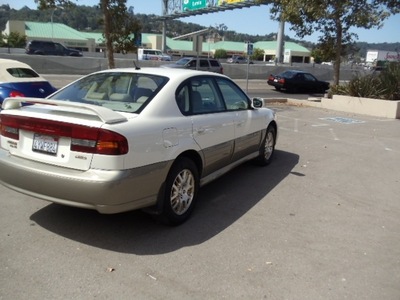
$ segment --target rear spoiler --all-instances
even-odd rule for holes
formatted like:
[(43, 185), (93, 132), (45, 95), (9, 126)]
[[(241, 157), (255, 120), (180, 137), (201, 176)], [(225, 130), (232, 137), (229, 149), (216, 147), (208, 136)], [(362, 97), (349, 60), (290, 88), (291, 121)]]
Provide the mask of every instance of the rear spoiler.
[(22, 103), (25, 103), (33, 105), (45, 105), (52, 106), (69, 107), (78, 108), (90, 111), (95, 113), (101, 120), (103, 122), (107, 124), (112, 124), (119, 123), (127, 121), (127, 118), (119, 113), (107, 108), (100, 106), (95, 105), (72, 102), (57, 100), (50, 100), (39, 98), (17, 97), (13, 98), (7, 98), (3, 100), (2, 107), (3, 110), (14, 109), (18, 109), (22, 107)]

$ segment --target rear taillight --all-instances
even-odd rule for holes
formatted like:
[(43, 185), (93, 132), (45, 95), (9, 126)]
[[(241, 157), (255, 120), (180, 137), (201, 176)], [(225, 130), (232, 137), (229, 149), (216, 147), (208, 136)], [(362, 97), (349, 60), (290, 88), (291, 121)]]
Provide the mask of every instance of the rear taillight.
[(12, 91), (9, 93), (9, 97), (24, 97), (26, 96), (22, 93), (18, 91)]
[(285, 83), (285, 79), (283, 78), (281, 78), (277, 81), (281, 84), (284, 84)]
[(54, 136), (71, 138), (71, 143), (70, 147), (71, 151), (109, 155), (122, 155), (128, 153), (128, 143), (125, 137), (115, 132), (109, 130), (93, 127), (66, 123), (55, 121), (38, 119), (26, 117), (10, 116), (2, 115), (0, 121), (1, 131), (1, 135), (12, 139), (19, 140), (19, 131), (23, 130)]

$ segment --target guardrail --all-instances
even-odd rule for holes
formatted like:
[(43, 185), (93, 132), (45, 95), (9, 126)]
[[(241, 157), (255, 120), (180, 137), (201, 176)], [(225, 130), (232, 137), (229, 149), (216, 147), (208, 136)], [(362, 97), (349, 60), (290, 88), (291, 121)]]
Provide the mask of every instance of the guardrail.
[[(97, 53), (96, 56), (89, 56), (85, 53), (83, 57), (70, 57), (48, 56), (29, 55), (22, 53), (23, 49), (13, 49), (10, 53), (4, 52), (5, 48), (0, 48), (0, 58), (14, 59), (28, 64), (39, 73), (44, 74), (61, 74), (84, 75), (101, 70), (108, 69), (108, 62), (106, 58), (101, 56), (105, 53)], [(329, 81), (333, 81), (333, 66), (310, 64), (288, 64), (276, 65), (259, 62), (248, 66), (249, 73), (248, 79), (267, 79), (270, 73), (277, 74), (288, 69), (294, 69), (306, 71), (312, 74), (321, 80)], [(234, 79), (247, 79), (247, 64), (234, 64), (222, 63), (224, 70), (224, 74)], [(134, 67), (133, 60), (137, 63), (135, 54), (125, 55), (119, 54), (115, 56), (115, 63), (116, 67), (125, 68), (130, 66)], [(340, 80), (349, 80), (356, 75), (367, 71), (361, 68), (342, 67), (340, 76)], [(144, 67), (156, 67), (170, 62), (152, 61), (139, 61), (139, 66)]]

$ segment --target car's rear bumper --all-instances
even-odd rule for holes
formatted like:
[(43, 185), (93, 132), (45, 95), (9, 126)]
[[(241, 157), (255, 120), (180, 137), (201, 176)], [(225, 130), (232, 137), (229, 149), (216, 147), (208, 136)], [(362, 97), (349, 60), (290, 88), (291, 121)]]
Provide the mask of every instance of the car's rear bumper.
[(164, 162), (128, 170), (91, 170), (83, 171), (68, 169), (27, 160), (18, 157), (10, 156), (8, 152), (0, 149), (0, 183), (16, 191), (41, 199), (66, 205), (97, 210), (101, 213), (116, 213), (155, 205), (160, 188), (164, 182), (172, 162)]

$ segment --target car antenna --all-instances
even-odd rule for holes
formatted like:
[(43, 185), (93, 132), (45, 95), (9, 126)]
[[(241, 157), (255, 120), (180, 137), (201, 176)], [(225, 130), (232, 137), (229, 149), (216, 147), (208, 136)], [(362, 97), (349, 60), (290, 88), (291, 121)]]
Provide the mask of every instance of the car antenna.
[(136, 59), (133, 59), (133, 64), (135, 68), (135, 70), (139, 70), (141, 69), (138, 62), (139, 61), (138, 52), (136, 49)]
[(133, 61), (133, 65), (134, 63), (135, 70), (140, 70), (141, 69), (136, 63), (134, 59)]

